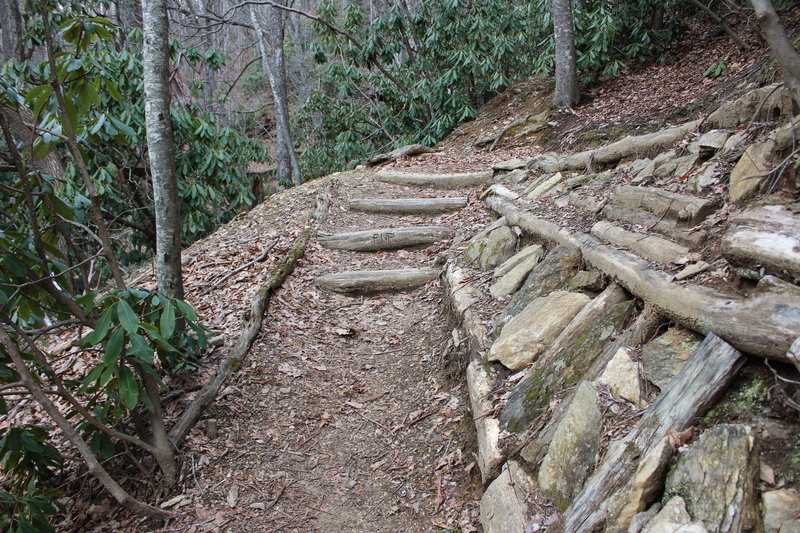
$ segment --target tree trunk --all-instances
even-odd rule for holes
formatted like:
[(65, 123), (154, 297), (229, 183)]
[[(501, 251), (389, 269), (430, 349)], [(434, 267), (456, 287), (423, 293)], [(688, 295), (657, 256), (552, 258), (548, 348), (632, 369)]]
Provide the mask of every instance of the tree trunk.
[(791, 91), (796, 104), (800, 107), (800, 56), (789, 39), (780, 23), (771, 0), (751, 0), (765, 38), (773, 52), (781, 68), (785, 84)]
[(553, 103), (560, 108), (568, 108), (578, 103), (580, 95), (577, 76), (576, 57), (574, 41), (574, 30), (571, 4), (570, 0), (551, 0), (554, 28), (555, 50), (555, 77), (556, 85)]
[(176, 298), (183, 298), (183, 289), (181, 267), (181, 224), (178, 200), (178, 189), (175, 166), (175, 151), (170, 116), (170, 98), (168, 40), (169, 35), (166, 0), (143, 0), (143, 32), (144, 36), (143, 65), (147, 142), (153, 185), (156, 222), (156, 255), (157, 283), (159, 291)]
[(269, 80), (275, 105), (275, 118), (277, 134), (278, 179), (289, 181), (299, 186), (302, 182), (299, 164), (295, 153), (290, 131), (285, 58), (283, 46), (285, 23), (282, 13), (277, 8), (271, 7), (266, 10), (271, 31), (266, 32), (254, 10), (251, 9), (251, 19), (256, 32), (262, 59), (262, 66)]
[(12, 59), (23, 60), (25, 55), (24, 23), (23, 23), (19, 6), (16, 0), (5, 0), (0, 3), (0, 21), (2, 21), (2, 26), (0, 29), (0, 67)]

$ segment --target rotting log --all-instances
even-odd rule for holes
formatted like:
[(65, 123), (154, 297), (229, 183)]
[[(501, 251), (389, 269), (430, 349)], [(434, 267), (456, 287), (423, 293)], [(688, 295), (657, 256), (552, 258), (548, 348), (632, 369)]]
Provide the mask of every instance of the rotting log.
[(373, 199), (359, 199), (351, 200), (349, 206), (351, 210), (364, 212), (394, 214), (432, 214), (453, 211), (467, 206), (467, 198), (461, 197), (454, 198), (426, 198), (386, 199), (377, 198)]
[(356, 251), (372, 251), (432, 244), (439, 241), (450, 238), (454, 235), (454, 231), (448, 228), (439, 226), (417, 226), (411, 227), (388, 228), (342, 233), (318, 238), (319, 243), (328, 248)]
[(642, 234), (625, 230), (607, 221), (599, 221), (591, 229), (591, 234), (600, 239), (614, 245), (626, 248), (647, 259), (664, 263), (686, 263), (689, 255), (689, 249), (673, 242), (659, 237)]
[(438, 150), (419, 144), (411, 144), (386, 153), (380, 154), (367, 161), (366, 166), (371, 167), (391, 162), (400, 158), (428, 153), (436, 153)]
[(220, 364), (217, 372), (193, 399), (178, 421), (170, 431), (169, 436), (177, 448), (199, 419), (206, 407), (212, 403), (221, 388), (230, 376), (238, 371), (260, 330), (262, 320), (273, 293), (293, 271), (298, 261), (304, 254), (309, 241), (314, 232), (326, 219), (330, 202), (330, 192), (327, 188), (317, 196), (317, 205), (313, 219), (295, 240), (291, 249), (272, 270), (268, 279), (257, 291), (246, 314), (242, 332), (231, 352)]
[(579, 247), (586, 262), (618, 281), (633, 294), (652, 305), (654, 309), (683, 326), (703, 334), (715, 333), (743, 352), (784, 362), (790, 362), (786, 355), (792, 343), (800, 334), (800, 289), (787, 283), (776, 285), (773, 279), (764, 278), (752, 295), (745, 299), (725, 294), (703, 287), (673, 283), (670, 275), (649, 268), (647, 263), (630, 254), (601, 244), (591, 236), (584, 234), (573, 234), (557, 225), (520, 210), (508, 202), (495, 197), (487, 199), (487, 205), (497, 213), (506, 217), (508, 222), (541, 239)]
[(426, 187), (445, 189), (457, 189), (473, 187), (481, 185), (493, 177), (493, 171), (456, 174), (433, 174), (411, 173), (392, 171), (381, 171), (376, 174), (376, 179), (383, 182), (393, 184)]
[(599, 530), (608, 517), (609, 503), (613, 494), (626, 484), (636, 470), (640, 458), (647, 456), (649, 451), (659, 444), (669, 430), (680, 432), (690, 426), (696, 417), (702, 416), (729, 384), (746, 359), (740, 352), (712, 333), (707, 337), (680, 371), (670, 382), (667, 389), (645, 413), (636, 425), (626, 437), (610, 446), (601, 464), (565, 513), (564, 532), (590, 532)]
[(316, 278), (317, 286), (327, 290), (343, 293), (373, 293), (399, 291), (411, 289), (421, 286), (438, 277), (442, 271), (438, 268), (418, 268), (416, 269), (357, 271), (351, 271), (327, 275)]
[(800, 280), (800, 218), (780, 206), (768, 206), (747, 210), (735, 217), (722, 240), (722, 254), (733, 264), (753, 268), (764, 267), (767, 272), (781, 276), (787, 275), (795, 280)]

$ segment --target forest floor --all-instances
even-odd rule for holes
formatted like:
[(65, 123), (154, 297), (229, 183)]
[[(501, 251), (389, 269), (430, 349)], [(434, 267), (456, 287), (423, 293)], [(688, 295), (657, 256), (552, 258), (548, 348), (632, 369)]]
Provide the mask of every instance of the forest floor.
[[(60, 529), (74, 531), (388, 532), (445, 531), (477, 531), (480, 475), (475, 464), (473, 417), (466, 394), (463, 356), (455, 346), (448, 300), (440, 280), (406, 293), (353, 298), (319, 290), (314, 283), (315, 276), (347, 270), (419, 267), (460, 254), (466, 241), (491, 219), (477, 199), (480, 190), (436, 192), (377, 183), (371, 171), (352, 171), (323, 178), (274, 196), (183, 252), (187, 298), (210, 327), (224, 334), (224, 343), (204, 356), (209, 374), (235, 343), (252, 296), (304, 227), (304, 216), (314, 208), (314, 197), (325, 186), (333, 192), (328, 220), (320, 229), (321, 234), (398, 225), (443, 225), (457, 230), (454, 239), (425, 249), (363, 254), (325, 249), (313, 239), (295, 271), (273, 297), (259, 335), (240, 370), (188, 438), (182, 452), (181, 482), (157, 502), (179, 513), (165, 524), (110, 511), (111, 501), (87, 488), (70, 501), (70, 511)], [(442, 144), (445, 152), (399, 161), (390, 166), (440, 173), (488, 170), (492, 164), (514, 157), (528, 158), (544, 151), (545, 141), (569, 148), (587, 140), (581, 135), (602, 125), (640, 127), (671, 112), (676, 123), (705, 113), (704, 100), (731, 88), (769, 56), (763, 45), (743, 53), (713, 26), (696, 27), (692, 38), (671, 52), (671, 65), (639, 65), (617, 78), (597, 82), (586, 90), (586, 102), (561, 118), (549, 139), (536, 138), (490, 151), (472, 150), (473, 140), (524, 115), (547, 98), (547, 84), (538, 80), (524, 82), (486, 105), (479, 118), (462, 126)], [(433, 196), (470, 196), (467, 207), (455, 213), (428, 217), (386, 217), (347, 211), (350, 198)], [(266, 259), (235, 275), (203, 297), (197, 296), (216, 279), (257, 257), (276, 240)], [(722, 58), (729, 61), (728, 73), (716, 79), (703, 77), (706, 67)], [(167, 405), (167, 416), (180, 414), (186, 399)]]

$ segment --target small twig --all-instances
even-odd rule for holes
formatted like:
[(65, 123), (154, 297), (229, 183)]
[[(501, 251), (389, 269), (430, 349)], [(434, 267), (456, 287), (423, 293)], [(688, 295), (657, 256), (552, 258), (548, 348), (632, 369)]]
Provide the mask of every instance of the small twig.
[(363, 414), (359, 413), (361, 417), (370, 422), (382, 428), (387, 431), (392, 431), (388, 427), (383, 424), (372, 419)]
[(264, 510), (267, 510), (275, 506), (280, 499), (284, 493), (288, 486), (289, 485), (282, 485), (277, 494), (270, 503), (265, 506)]
[(671, 208), (673, 203), (674, 203), (674, 200), (672, 200), (662, 214), (658, 220), (646, 229), (648, 232), (653, 230), (659, 223), (663, 221), (665, 217)]
[(437, 412), (436, 410), (432, 410), (432, 411), (423, 414), (419, 416), (415, 419), (407, 423), (403, 426), (403, 428), (407, 428), (431, 416)]
[(443, 476), (441, 472), (436, 474), (437, 496), (437, 500), (434, 513), (438, 514), (445, 500), (445, 497), (442, 488)]
[(232, 276), (248, 268), (256, 263), (264, 260), (269, 252), (276, 246), (280, 239), (276, 239), (265, 249), (259, 257), (249, 262), (230, 272), (201, 292), (199, 296), (203, 296), (207, 294)]

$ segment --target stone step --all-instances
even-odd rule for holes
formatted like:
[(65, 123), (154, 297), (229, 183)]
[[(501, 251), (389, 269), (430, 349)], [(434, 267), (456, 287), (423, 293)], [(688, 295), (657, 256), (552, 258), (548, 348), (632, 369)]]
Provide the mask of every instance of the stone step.
[(493, 177), (493, 171), (455, 174), (435, 174), (413, 173), (394, 171), (381, 171), (376, 174), (377, 181), (394, 184), (436, 188), (445, 189), (458, 189), (478, 186), (483, 184)]
[(409, 268), (397, 270), (351, 271), (317, 277), (316, 283), (321, 288), (340, 293), (372, 293), (402, 291), (417, 288), (437, 278), (441, 273), (441, 268)]
[(386, 228), (342, 233), (319, 238), (319, 243), (328, 248), (358, 251), (372, 251), (402, 248), (423, 245), (428, 245), (452, 237), (455, 231), (441, 226), (413, 226), (410, 227)]
[(600, 239), (616, 246), (626, 248), (642, 258), (663, 263), (686, 263), (690, 258), (690, 250), (686, 247), (663, 238), (626, 230), (608, 221), (598, 221), (591, 229), (591, 234)]
[(378, 198), (368, 199), (355, 199), (350, 201), (349, 208), (354, 211), (402, 215), (409, 214), (434, 214), (458, 210), (466, 206), (468, 199), (464, 197), (457, 197), (453, 198), (413, 198), (391, 199)]
[(602, 208), (602, 213), (607, 219), (622, 221), (640, 226), (650, 231), (654, 231), (666, 236), (672, 240), (690, 248), (696, 248), (705, 242), (707, 235), (707, 230), (690, 231), (690, 228), (680, 227), (676, 221), (666, 218), (661, 218), (643, 211), (631, 209), (617, 205), (609, 204)]

